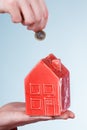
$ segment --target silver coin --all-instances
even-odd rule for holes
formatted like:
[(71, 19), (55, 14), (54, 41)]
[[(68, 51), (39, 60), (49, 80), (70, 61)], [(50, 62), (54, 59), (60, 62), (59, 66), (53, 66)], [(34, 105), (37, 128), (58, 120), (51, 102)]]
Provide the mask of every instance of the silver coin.
[(43, 31), (37, 31), (39, 32), (35, 32), (35, 38), (38, 40), (44, 40), (46, 36), (46, 33)]

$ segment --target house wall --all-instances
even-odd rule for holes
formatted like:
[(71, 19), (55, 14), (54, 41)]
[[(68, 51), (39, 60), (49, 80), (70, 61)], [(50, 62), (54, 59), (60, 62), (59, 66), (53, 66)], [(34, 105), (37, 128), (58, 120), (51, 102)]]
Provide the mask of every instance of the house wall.
[(49, 115), (53, 116), (56, 115), (60, 115), (61, 113), (61, 103), (62, 101), (60, 97), (61, 95), (59, 79), (52, 71), (51, 69), (50, 71), (50, 67), (49, 69), (42, 61), (38, 63), (27, 76), (25, 79), (25, 84), (26, 98), (26, 102), (27, 114), (32, 115)]

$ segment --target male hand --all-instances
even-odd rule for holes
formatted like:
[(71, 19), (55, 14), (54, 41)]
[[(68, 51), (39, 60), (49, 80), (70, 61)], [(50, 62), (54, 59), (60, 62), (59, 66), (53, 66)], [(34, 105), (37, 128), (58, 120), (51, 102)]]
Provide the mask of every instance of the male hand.
[(74, 113), (68, 110), (65, 112), (61, 114), (63, 115), (54, 117), (40, 116), (35, 116), (37, 117), (26, 115), (25, 111), (26, 107), (25, 109), (25, 103), (21, 102), (12, 102), (14, 103), (9, 103), (5, 105), (0, 108), (0, 118), (1, 116), (0, 121), (0, 130), (10, 130), (17, 127), (18, 126), (26, 125), (27, 124), (34, 123), (40, 121), (44, 121), (58, 119), (64, 119), (73, 118), (75, 117)]
[(21, 23), (26, 26), (28, 26), (26, 27), (30, 30), (32, 30), (36, 32), (41, 30), (44, 29), (47, 23), (48, 17), (48, 11), (44, 0), (0, 0), (0, 13), (9, 13), (11, 16), (13, 22), (16, 23)]

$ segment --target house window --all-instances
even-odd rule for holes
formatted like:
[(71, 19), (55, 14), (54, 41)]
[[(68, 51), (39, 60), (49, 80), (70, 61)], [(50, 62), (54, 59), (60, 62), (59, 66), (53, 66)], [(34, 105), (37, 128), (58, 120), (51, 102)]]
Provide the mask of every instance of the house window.
[(30, 102), (31, 109), (41, 109), (42, 104), (42, 100), (40, 99), (38, 99), (34, 98), (36, 99), (32, 98), (31, 97)]
[(43, 93), (46, 94), (54, 94), (54, 88), (53, 84), (44, 84), (43, 87)]
[(40, 94), (41, 92), (40, 85), (36, 84), (30, 84), (30, 94)]

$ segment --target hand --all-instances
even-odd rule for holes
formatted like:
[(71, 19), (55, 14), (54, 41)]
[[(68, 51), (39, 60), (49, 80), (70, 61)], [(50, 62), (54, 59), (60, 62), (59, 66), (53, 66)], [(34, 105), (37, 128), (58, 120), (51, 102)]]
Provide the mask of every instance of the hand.
[(26, 25), (29, 30), (32, 30), (36, 32), (41, 30), (44, 29), (47, 23), (48, 15), (48, 11), (45, 3), (44, 0), (0, 0), (0, 12), (3, 13), (9, 13), (11, 16), (13, 22), (16, 23), (23, 23), (21, 24)]
[(56, 119), (63, 119), (74, 118), (74, 113), (68, 110), (60, 116), (52, 117), (42, 116), (38, 116), (34, 117), (32, 116), (26, 115), (25, 110), (25, 103), (17, 102), (13, 102), (15, 103), (10, 103), (5, 105), (0, 108), (0, 118), (1, 116), (0, 121), (0, 130), (9, 130), (15, 128), (15, 127), (24, 125), (37, 122), (40, 121), (44, 121)]

